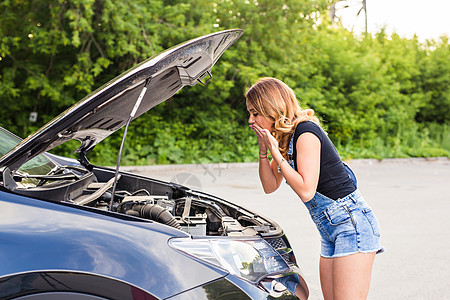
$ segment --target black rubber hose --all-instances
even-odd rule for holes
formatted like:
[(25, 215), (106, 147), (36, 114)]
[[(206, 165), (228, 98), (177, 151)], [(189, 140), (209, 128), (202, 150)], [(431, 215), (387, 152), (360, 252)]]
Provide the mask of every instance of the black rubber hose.
[(131, 210), (126, 211), (126, 215), (132, 215), (130, 216), (140, 217), (140, 216), (139, 212), (135, 211), (130, 209)]
[(138, 210), (141, 217), (153, 220), (173, 227), (181, 230), (182, 229), (178, 222), (177, 221), (171, 213), (162, 207), (156, 204), (147, 204), (143, 206), (139, 205), (138, 206), (133, 208), (133, 210)]

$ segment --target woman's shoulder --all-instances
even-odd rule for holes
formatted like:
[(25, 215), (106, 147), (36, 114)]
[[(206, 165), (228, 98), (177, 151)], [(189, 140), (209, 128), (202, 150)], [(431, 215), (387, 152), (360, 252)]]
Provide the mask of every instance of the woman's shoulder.
[(312, 133), (317, 136), (321, 141), (323, 136), (323, 131), (320, 126), (320, 125), (312, 121), (304, 121), (299, 123), (298, 123), (297, 127), (296, 127), (294, 135), (294, 139), (296, 139), (303, 133), (308, 132)]
[(298, 123), (297, 128), (315, 128), (320, 129), (320, 125), (313, 121), (309, 120), (305, 121), (303, 121)]

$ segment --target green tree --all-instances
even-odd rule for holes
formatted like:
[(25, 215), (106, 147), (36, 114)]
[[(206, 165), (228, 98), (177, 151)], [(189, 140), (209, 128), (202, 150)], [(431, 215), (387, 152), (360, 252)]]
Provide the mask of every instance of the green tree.
[[(422, 44), (416, 38), (404, 39), (397, 35), (387, 36), (383, 30), (374, 36), (368, 35), (357, 37), (328, 19), (329, 0), (199, 0), (195, 1), (161, 0), (37, 0), (33, 1), (5, 0), (0, 4), (0, 125), (22, 136), (27, 135), (94, 90), (137, 63), (185, 40), (223, 29), (242, 28), (245, 35), (227, 51), (212, 70), (213, 80), (206, 86), (189, 87), (136, 120), (130, 126), (123, 160), (125, 164), (181, 163), (253, 161), (257, 158), (256, 138), (247, 125), (248, 116), (243, 96), (247, 88), (261, 76), (279, 77), (293, 88), (303, 108), (312, 107), (345, 158), (358, 157), (448, 156), (450, 152), (449, 122), (450, 92), (449, 48), (448, 37)], [(95, 163), (114, 164), (122, 134), (120, 130), (97, 146), (88, 157)], [(75, 146), (71, 144), (55, 148), (56, 153), (69, 155)], [(38, 112), (37, 122), (30, 122), (30, 112)]]

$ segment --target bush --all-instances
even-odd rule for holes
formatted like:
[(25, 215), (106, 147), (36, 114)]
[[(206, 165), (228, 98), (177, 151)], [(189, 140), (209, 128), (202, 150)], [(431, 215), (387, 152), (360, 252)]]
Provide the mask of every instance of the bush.
[[(247, 125), (248, 114), (244, 102), (244, 91), (261, 76), (279, 77), (293, 88), (304, 108), (313, 108), (323, 123), (331, 139), (336, 143), (344, 158), (428, 156), (449, 156), (450, 60), (448, 37), (422, 44), (416, 39), (404, 39), (396, 35), (388, 36), (381, 30), (377, 35), (358, 37), (326, 19), (329, 1), (284, 0), (234, 1), (151, 1), (139, 0), (118, 2), (86, 0), (16, 1), (0, 2), (0, 125), (21, 136), (28, 135), (84, 96), (140, 61), (185, 40), (219, 30), (239, 27), (244, 29), (244, 34), (238, 42), (226, 51), (212, 71), (213, 79), (207, 86), (186, 87), (179, 93), (133, 122), (130, 126), (122, 160), (123, 164), (157, 164), (256, 161), (257, 139)], [(122, 129), (98, 145), (88, 156), (93, 163), (115, 165), (121, 140)], [(76, 142), (55, 148), (54, 154), (71, 155)], [(37, 123), (29, 121), (30, 112), (38, 112)]]

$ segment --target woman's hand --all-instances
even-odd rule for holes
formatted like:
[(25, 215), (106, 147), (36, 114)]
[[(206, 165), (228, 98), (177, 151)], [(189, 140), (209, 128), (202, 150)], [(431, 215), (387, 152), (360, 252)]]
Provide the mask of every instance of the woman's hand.
[[(276, 166), (278, 165), (274, 159), (274, 152), (277, 156), (281, 156), (278, 149), (278, 143), (272, 135), (269, 130), (261, 128), (261, 127), (255, 124), (251, 124), (250, 126), (257, 136), (259, 145), (259, 150), (260, 154), (259, 159), (259, 176), (265, 193), (271, 193), (278, 189), (282, 181), (282, 174), (278, 172)], [(272, 156), (272, 162), (269, 161), (266, 155), (269, 149)]]
[(269, 130), (261, 128), (260, 126), (253, 124), (249, 126), (255, 131), (255, 132), (257, 136), (259, 145), (259, 149), (260, 153), (266, 153), (268, 148), (273, 155), (274, 151), (278, 151), (278, 146), (279, 146), (278, 142), (272, 135)]

